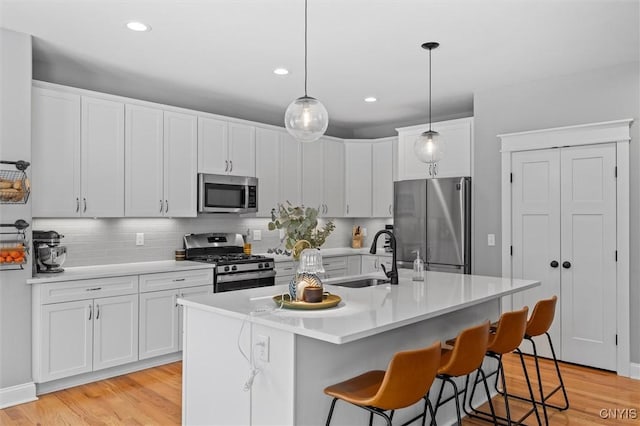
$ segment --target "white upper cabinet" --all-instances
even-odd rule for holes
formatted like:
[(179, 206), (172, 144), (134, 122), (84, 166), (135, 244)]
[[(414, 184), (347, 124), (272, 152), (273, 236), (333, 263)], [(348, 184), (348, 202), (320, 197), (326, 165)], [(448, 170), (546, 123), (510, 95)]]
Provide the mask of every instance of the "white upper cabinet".
[(198, 173), (224, 174), (255, 177), (255, 128), (249, 125), (225, 121), (208, 117), (200, 116), (198, 120)]
[(80, 96), (51, 90), (34, 87), (32, 93), (32, 181), (33, 185), (32, 200), (32, 216), (37, 217), (67, 217), (79, 215), (80, 175)]
[(126, 105), (127, 131), (125, 141), (126, 150), (125, 193), (125, 216), (158, 217), (162, 216), (181, 217), (195, 217), (197, 213), (197, 116), (132, 105)]
[(33, 180), (34, 186), (33, 217), (119, 217), (124, 215), (124, 104), (102, 99), (72, 94), (34, 87), (33, 92), (32, 146), (34, 170)]
[(345, 184), (346, 182), (345, 195), (346, 207), (345, 212), (347, 217), (371, 217), (372, 211), (372, 143), (363, 141), (354, 141), (345, 143)]
[(372, 143), (372, 217), (391, 217), (393, 212), (393, 144), (395, 139)]
[(126, 104), (125, 160), (125, 216), (150, 217), (163, 215), (164, 211), (163, 172), (164, 167), (163, 156), (163, 111), (158, 109)]
[(344, 144), (338, 141), (334, 141), (327, 138), (321, 138), (316, 142), (302, 144), (302, 203), (306, 206), (318, 209), (320, 216), (329, 217), (342, 217), (344, 213)]
[(178, 217), (197, 217), (197, 116), (174, 112), (164, 111), (164, 210), (165, 216)]
[(262, 217), (271, 217), (271, 210), (275, 208), (280, 199), (280, 132), (276, 130), (261, 128), (256, 128), (256, 176), (258, 179), (258, 210), (255, 216)]
[(264, 128), (256, 128), (256, 176), (258, 180), (258, 217), (271, 217), (271, 212), (279, 203), (284, 205), (288, 201), (295, 205), (299, 205), (301, 201), (301, 144), (286, 132)]
[(435, 176), (429, 173), (430, 168), (428, 164), (420, 162), (415, 155), (413, 147), (416, 139), (420, 134), (428, 129), (428, 125), (422, 125), (398, 129), (399, 136), (397, 166), (397, 180), (424, 179), (424, 178), (441, 177), (471, 176), (471, 157), (473, 141), (473, 117), (454, 120), (432, 123), (432, 128), (440, 133), (442, 139), (445, 143), (444, 157), (437, 164), (436, 168), (437, 172)]

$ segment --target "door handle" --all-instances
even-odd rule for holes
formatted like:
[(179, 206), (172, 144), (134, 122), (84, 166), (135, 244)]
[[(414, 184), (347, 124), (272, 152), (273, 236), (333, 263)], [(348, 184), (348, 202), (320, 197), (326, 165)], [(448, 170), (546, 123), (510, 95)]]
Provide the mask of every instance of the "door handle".
[(76, 213), (79, 212), (80, 206), (80, 202), (78, 197), (76, 197), (76, 209), (75, 211)]
[(92, 318), (92, 305), (89, 305), (89, 315), (88, 320), (91, 320)]
[(232, 172), (233, 168), (233, 164), (232, 160), (229, 161), (230, 165), (230, 169), (229, 172)]
[(558, 261), (554, 260), (552, 262), (551, 260), (550, 266), (554, 268), (557, 268), (559, 265)]
[(225, 172), (228, 172), (229, 165), (229, 161), (227, 160), (225, 160)]
[(346, 213), (349, 214), (349, 206), (347, 203), (346, 209)]
[(87, 203), (86, 198), (83, 198), (84, 205), (83, 212), (84, 213), (86, 212), (87, 208)]
[(392, 214), (392, 204), (390, 204), (389, 207), (389, 214)]
[(567, 269), (571, 268), (571, 263), (568, 261), (566, 261), (562, 263), (563, 268)]
[(98, 320), (100, 316), (100, 312), (99, 305), (98, 303), (96, 306), (96, 320)]
[(160, 211), (158, 212), (162, 213), (164, 208), (163, 201), (164, 200), (160, 200)]
[(168, 213), (169, 206), (168, 204), (168, 200), (165, 200), (165, 213)]

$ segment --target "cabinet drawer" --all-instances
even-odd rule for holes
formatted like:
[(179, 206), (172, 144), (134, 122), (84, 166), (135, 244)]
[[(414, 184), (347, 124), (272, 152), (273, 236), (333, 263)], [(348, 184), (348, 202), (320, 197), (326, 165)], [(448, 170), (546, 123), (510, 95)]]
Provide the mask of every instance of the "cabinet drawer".
[(164, 290), (203, 285), (213, 285), (214, 275), (213, 267), (207, 269), (203, 269), (174, 272), (159, 273), (140, 275), (140, 292), (144, 292)]
[(134, 294), (138, 292), (138, 276), (124, 276), (120, 277), (116, 277), (70, 281), (42, 284), (40, 290), (41, 303), (46, 304), (113, 296), (118, 296), (130, 294)]
[(295, 274), (295, 270), (296, 266), (293, 262), (276, 262), (274, 267), (277, 274), (278, 275), (291, 275)]
[(344, 257), (336, 257), (332, 258), (327, 258), (323, 259), (323, 264), (325, 271), (329, 271), (343, 269), (347, 270), (347, 259)]

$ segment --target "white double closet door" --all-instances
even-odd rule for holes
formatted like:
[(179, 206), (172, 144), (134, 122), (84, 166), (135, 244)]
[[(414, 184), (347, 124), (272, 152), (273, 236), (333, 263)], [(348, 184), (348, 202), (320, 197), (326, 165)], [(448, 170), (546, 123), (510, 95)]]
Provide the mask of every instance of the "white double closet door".
[[(513, 296), (514, 309), (527, 304), (531, 311), (538, 300), (556, 295), (559, 299), (554, 322), (550, 333), (558, 358), (570, 362), (611, 370), (616, 368), (616, 144), (605, 144), (516, 152), (512, 156), (512, 273), (514, 278), (541, 279), (542, 286)], [(551, 356), (545, 338), (536, 340), (543, 356)], [(528, 343), (523, 343), (523, 350), (530, 347)]]

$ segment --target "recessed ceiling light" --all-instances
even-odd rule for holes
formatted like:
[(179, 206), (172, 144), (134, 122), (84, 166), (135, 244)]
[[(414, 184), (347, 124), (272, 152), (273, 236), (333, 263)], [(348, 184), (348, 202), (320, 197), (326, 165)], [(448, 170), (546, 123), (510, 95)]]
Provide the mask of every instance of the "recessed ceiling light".
[(272, 72), (277, 75), (286, 75), (290, 72), (285, 68), (277, 68)]
[(368, 103), (372, 103), (377, 101), (377, 98), (372, 96), (368, 97), (367, 97), (363, 100)]
[(131, 21), (126, 24), (127, 28), (133, 31), (141, 32), (150, 31), (152, 28), (148, 25), (141, 22), (135, 21)]

